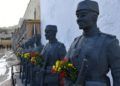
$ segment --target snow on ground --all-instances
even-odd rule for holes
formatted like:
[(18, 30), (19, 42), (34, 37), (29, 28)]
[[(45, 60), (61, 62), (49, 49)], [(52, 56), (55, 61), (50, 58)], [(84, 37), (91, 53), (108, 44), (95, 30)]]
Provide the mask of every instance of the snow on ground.
[(14, 53), (12, 52), (14, 51), (10, 51), (4, 50), (5, 51), (0, 51), (0, 86), (12, 86), (11, 79), (11, 66), (16, 64), (19, 63), (19, 62)]

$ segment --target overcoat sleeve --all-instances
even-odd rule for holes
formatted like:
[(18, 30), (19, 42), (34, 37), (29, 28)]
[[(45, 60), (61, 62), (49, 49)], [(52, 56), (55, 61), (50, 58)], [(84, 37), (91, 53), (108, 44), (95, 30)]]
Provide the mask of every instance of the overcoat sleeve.
[(64, 45), (65, 44), (61, 44), (59, 47), (59, 55), (60, 59), (63, 59), (65, 57), (66, 53), (66, 49)]
[(111, 72), (113, 79), (113, 86), (120, 86), (120, 48), (118, 40), (115, 38), (113, 38), (111, 42), (109, 44), (107, 48), (107, 52), (109, 65), (110, 66)]

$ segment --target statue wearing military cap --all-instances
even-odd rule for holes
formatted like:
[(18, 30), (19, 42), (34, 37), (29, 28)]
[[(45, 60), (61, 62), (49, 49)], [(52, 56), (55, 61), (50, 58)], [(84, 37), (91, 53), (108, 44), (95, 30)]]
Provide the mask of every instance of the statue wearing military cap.
[(47, 25), (45, 31), (50, 31), (48, 30), (52, 31), (56, 33), (57, 31), (57, 26), (53, 25)]
[(86, 1), (83, 1), (78, 4), (77, 11), (84, 10), (88, 10), (93, 11), (99, 14), (99, 7), (97, 2), (89, 0), (84, 0)]
[[(108, 78), (107, 73), (111, 70), (113, 81), (113, 86), (120, 86), (120, 48), (118, 40), (116, 37), (117, 36), (109, 35), (111, 34), (102, 33), (97, 26), (97, 20), (99, 13), (99, 9), (98, 4), (96, 1), (86, 0), (81, 2), (80, 2), (77, 7), (76, 13), (77, 19), (77, 23), (81, 31), (82, 30), (83, 30), (83, 34), (75, 39), (71, 45), (69, 50), (66, 56), (73, 64), (78, 70), (79, 71), (77, 80), (75, 81), (77, 82), (72, 82), (72, 81), (66, 78), (65, 81), (65, 86), (111, 86), (109, 76)], [(87, 59), (85, 74), (81, 76), (79, 76), (81, 72), (80, 71), (83, 60), (83, 59)], [(84, 78), (81, 78), (82, 77)]]
[(51, 69), (54, 64), (56, 61), (61, 59), (64, 58), (65, 54), (66, 54), (66, 50), (64, 44), (58, 41), (56, 37), (57, 30), (57, 26), (55, 25), (47, 25), (45, 31), (45, 36), (48, 41), (49, 41), (43, 49), (41, 53), (45, 59), (44, 63), (42, 64), (44, 64), (42, 69), (44, 70), (43, 73), (45, 73), (41, 75), (43, 75), (43, 78), (41, 80), (42, 85), (40, 86), (60, 86), (58, 74), (53, 74), (51, 73)]

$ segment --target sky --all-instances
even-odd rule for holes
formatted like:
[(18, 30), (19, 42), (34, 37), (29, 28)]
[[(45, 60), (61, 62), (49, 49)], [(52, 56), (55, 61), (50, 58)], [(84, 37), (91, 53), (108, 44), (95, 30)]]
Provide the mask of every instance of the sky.
[(30, 0), (0, 0), (0, 27), (6, 27), (16, 25), (18, 24), (20, 18), (22, 18), (24, 14), (28, 4)]

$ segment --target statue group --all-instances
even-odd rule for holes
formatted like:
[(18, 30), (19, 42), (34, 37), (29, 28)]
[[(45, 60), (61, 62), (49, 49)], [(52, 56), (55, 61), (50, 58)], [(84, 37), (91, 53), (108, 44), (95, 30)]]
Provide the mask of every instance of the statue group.
[[(120, 86), (120, 48), (118, 40), (115, 36), (101, 32), (97, 26), (97, 21), (99, 13), (99, 7), (97, 2), (96, 1), (87, 0), (83, 1), (78, 4), (76, 12), (77, 22), (78, 25), (80, 30), (83, 30), (83, 34), (80, 36), (75, 38), (68, 51), (67, 53), (64, 44), (58, 41), (56, 37), (57, 30), (57, 26), (55, 25), (47, 25), (45, 29), (45, 36), (48, 41), (48, 42), (44, 47), (41, 52), (41, 54), (44, 58), (45, 60), (41, 69), (40, 68), (41, 73), (40, 85), (38, 86), (60, 86), (60, 82), (59, 75), (57, 74), (52, 74), (51, 71), (52, 66), (54, 65), (57, 60), (60, 60), (64, 58), (64, 57), (68, 58), (71, 63), (77, 68), (78, 72), (77, 80), (74, 82), (73, 82), (69, 79), (65, 78), (64, 81), (64, 86), (111, 86), (110, 84), (110, 80), (107, 75), (110, 69), (112, 74), (113, 80), (113, 86)], [(86, 60), (85, 68), (81, 76), (81, 66), (85, 58)]]

